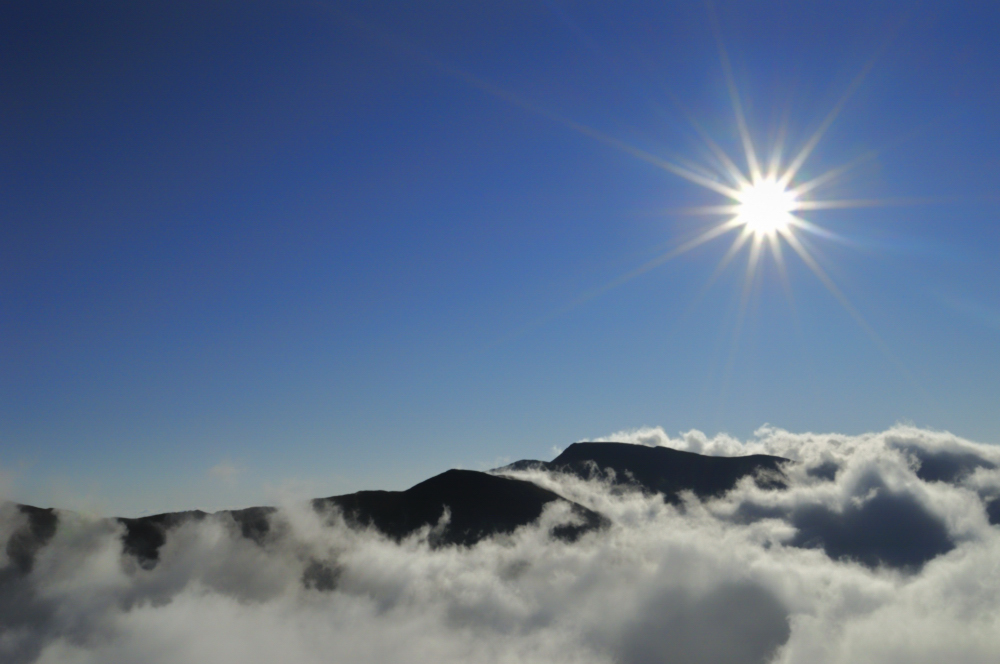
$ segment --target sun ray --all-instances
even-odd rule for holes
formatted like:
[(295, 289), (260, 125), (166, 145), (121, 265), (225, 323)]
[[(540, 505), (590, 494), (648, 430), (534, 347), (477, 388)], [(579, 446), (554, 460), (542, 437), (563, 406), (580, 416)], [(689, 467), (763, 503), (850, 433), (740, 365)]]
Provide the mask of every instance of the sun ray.
[(393, 42), (392, 47), (402, 48), (410, 55), (418, 58), (448, 75), (507, 103), (550, 120), (653, 165), (698, 185), (736, 201), (739, 190), (671, 162), (658, 156), (636, 147), (583, 123), (567, 118), (543, 107), (520, 95), (420, 50), (411, 48), (399, 43)]
[[(782, 234), (792, 248), (845, 310), (855, 321), (880, 351), (903, 375), (912, 380), (914, 379), (913, 374), (905, 364), (897, 358), (888, 345), (831, 279), (794, 234), (790, 231)], [(918, 383), (918, 388), (925, 393), (925, 398), (931, 398)]]
[(790, 283), (788, 277), (780, 240), (779, 236), (777, 233), (768, 237), (770, 248), (775, 259), (775, 262), (779, 272), (779, 276), (782, 282), (786, 287), (790, 287)]
[(741, 308), (745, 309), (752, 291), (753, 284), (756, 279), (757, 271), (762, 247), (765, 240), (764, 237), (754, 234), (749, 254), (741, 299)]
[(759, 260), (764, 238), (756, 234), (752, 234), (751, 246), (749, 251), (742, 289), (739, 302), (736, 325), (734, 326), (730, 356), (726, 371), (728, 375), (732, 368), (746, 316), (756, 279)]
[(709, 134), (691, 111), (671, 91), (665, 90), (667, 95), (677, 110), (681, 113), (705, 144), (711, 154), (717, 159), (722, 167), (719, 171), (728, 177), (736, 187), (742, 188), (750, 185), (750, 181), (732, 159)]
[(737, 187), (742, 188), (749, 186), (751, 183), (739, 168), (717, 143), (705, 134), (701, 136), (709, 150), (719, 161), (722, 167), (721, 171), (724, 172)]
[(794, 234), (790, 232), (783, 232), (782, 236), (821, 282), (847, 312), (861, 327), (866, 334), (885, 352), (892, 358), (892, 355), (885, 343), (862, 315), (827, 274)]
[(798, 196), (802, 196), (815, 189), (825, 184), (834, 180), (849, 171), (863, 163), (872, 160), (878, 156), (877, 150), (871, 150), (842, 165), (831, 169), (822, 174), (811, 179), (792, 188), (792, 191)]
[(576, 306), (584, 301), (605, 293), (624, 284), (640, 275), (730, 231), (740, 225), (735, 219), (731, 219), (711, 228), (703, 233), (671, 250), (649, 261), (599, 288), (592, 291), (582, 296), (573, 302), (570, 306)]
[(751, 182), (755, 182), (761, 179), (761, 172), (736, 86), (729, 57), (721, 36), (721, 31), (713, 5), (708, 3), (711, 21), (719, 52), (721, 64), (723, 69), (730, 98), (736, 118), (738, 130), (748, 166)]
[[(672, 158), (673, 163), (692, 172), (712, 180), (719, 181), (719, 175), (730, 176), (722, 169), (712, 168), (711, 166), (686, 158), (680, 155), (674, 155)], [(734, 179), (732, 186), (737, 187), (739, 186)]]
[(739, 191), (720, 182), (673, 163), (663, 158), (641, 149), (583, 123), (562, 116), (542, 107), (519, 95), (461, 69), (438, 61), (439, 67), (451, 75), (464, 81), (480, 90), (518, 107), (546, 118), (572, 130), (596, 140), (698, 185), (734, 200), (738, 197)]
[(876, 63), (878, 56), (873, 56), (865, 65), (860, 72), (852, 81), (845, 92), (827, 115), (814, 133), (807, 141), (796, 157), (792, 161), (780, 179), (783, 186), (788, 186), (810, 155), (822, 137), (838, 116), (849, 99), (862, 83)]
[(738, 199), (740, 191), (680, 166), (647, 152), (581, 123), (566, 119), (558, 118), (564, 125), (581, 133), (618, 149), (671, 173), (710, 190), (714, 191), (734, 200)]
[(788, 302), (796, 329), (798, 332), (798, 317), (794, 295), (789, 277), (779, 236), (776, 234), (769, 238), (772, 252), (774, 256), (779, 276), (779, 280)]
[(912, 132), (898, 137), (875, 149), (869, 150), (846, 163), (839, 166), (796, 186), (793, 190), (797, 196), (801, 196), (832, 180), (866, 162), (870, 161), (899, 144), (906, 142), (912, 137)]
[(874, 199), (845, 199), (800, 201), (796, 206), (795, 210), (810, 211), (856, 208), (889, 207), (902, 207), (923, 205), (936, 203), (947, 202), (947, 199), (930, 197), (922, 197), (918, 198), (896, 198)]
[(753, 232), (744, 226), (727, 251), (720, 260), (713, 272), (702, 289), (707, 290), (721, 275), (725, 269), (742, 249), (754, 236)]
[(729, 232), (740, 225), (735, 219), (730, 219), (712, 227), (693, 238), (628, 272), (599, 287), (586, 292), (559, 308), (525, 326), (511, 337), (519, 336), (525, 330), (533, 328), (570, 311), (591, 300), (617, 288), (651, 270), (695, 248)]
[(699, 136), (705, 143), (710, 152), (718, 159), (722, 166), (722, 171), (731, 179), (735, 186), (742, 188), (749, 186), (751, 183), (736, 164), (722, 148), (711, 138), (698, 121), (677, 102), (675, 102)]
[(731, 215), (736, 215), (739, 211), (740, 205), (736, 202), (735, 204), (711, 205), (677, 208), (668, 208), (659, 210), (657, 214), (672, 215), (706, 216)]
[(761, 236), (750, 232), (749, 236), (751, 240), (751, 246), (748, 256), (743, 285), (737, 309), (737, 315), (730, 342), (730, 349), (722, 377), (721, 400), (726, 398), (738, 351), (743, 326), (745, 322), (754, 284), (756, 280), (757, 268), (761, 247), (764, 240)]
[(708, 292), (727, 267), (743, 248), (753, 237), (753, 233), (744, 226), (739, 232), (727, 251), (717, 264), (710, 276), (691, 299), (687, 306), (678, 318), (685, 318), (693, 311), (695, 306)]
[(779, 126), (777, 134), (770, 158), (766, 178), (777, 180), (779, 173), (784, 147), (784, 144), (787, 137), (788, 121), (788, 110), (786, 108)]
[(796, 215), (791, 215), (790, 220), (790, 225), (799, 228), (816, 236), (835, 241), (844, 244), (854, 244), (848, 238), (813, 223)]

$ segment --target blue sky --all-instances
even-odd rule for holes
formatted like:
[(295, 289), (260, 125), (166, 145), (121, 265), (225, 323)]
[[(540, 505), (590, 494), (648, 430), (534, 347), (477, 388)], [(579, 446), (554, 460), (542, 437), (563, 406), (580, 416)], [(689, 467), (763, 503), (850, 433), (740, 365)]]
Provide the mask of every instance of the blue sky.
[(804, 165), (799, 181), (873, 154), (823, 190), (824, 198), (878, 200), (895, 204), (802, 213), (841, 239), (810, 238), (816, 258), (880, 341), (876, 341), (792, 252), (785, 251), (792, 301), (767, 255), (740, 323), (746, 251), (704, 288), (732, 239), (711, 241), (595, 297), (567, 306), (718, 223), (676, 210), (719, 202), (719, 196), (575, 128), (582, 126), (673, 163), (710, 165), (710, 155), (685, 111), (741, 165), (740, 144), (709, 9), (701, 3), (437, 2), (217, 2), (6, 3), (0, 11), (0, 199), (0, 465), (14, 499), (122, 514), (264, 503), (283, 490), (325, 495), (367, 488), (403, 488), (451, 466), (486, 468), (505, 458), (550, 457), (554, 446), (644, 425), (747, 436), (765, 423), (795, 431), (865, 432), (907, 421), (990, 443), (1000, 442), (1000, 197), (1000, 86), (1000, 10), (988, 3), (717, 3), (718, 26), (756, 147), (765, 152), (785, 116), (790, 147), (803, 145), (869, 62), (870, 71)]

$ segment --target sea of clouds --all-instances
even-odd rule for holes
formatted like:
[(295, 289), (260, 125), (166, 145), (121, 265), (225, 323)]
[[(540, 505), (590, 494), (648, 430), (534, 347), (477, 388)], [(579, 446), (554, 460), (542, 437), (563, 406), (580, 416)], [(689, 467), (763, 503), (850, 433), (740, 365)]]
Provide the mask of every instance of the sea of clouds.
[(989, 520), (1000, 521), (1000, 449), (941, 433), (901, 425), (885, 432), (860, 436), (799, 434), (764, 427), (749, 442), (692, 432), (671, 439), (661, 428), (622, 432), (607, 439), (724, 456), (763, 453), (789, 457), (787, 490), (762, 490), (749, 477), (725, 497), (703, 502), (690, 495), (679, 505), (603, 483), (536, 471), (515, 473), (608, 516), (611, 524), (572, 543), (549, 537), (553, 524), (574, 518), (566, 503), (551, 503), (537, 524), (466, 547), (429, 547), (426, 530), (396, 544), (374, 532), (352, 530), (335, 514), (318, 513), (306, 504), (283, 504), (262, 544), (243, 537), (229, 516), (189, 523), (171, 532), (152, 569), (122, 554), (119, 524), (63, 512), (53, 539), (35, 552), (29, 570), (11, 559), (9, 542), (24, 525), (24, 515), (8, 503), (0, 512), (0, 661), (7, 663), (234, 663), (391, 662), (781, 663), (997, 662), (1000, 651), (1000, 529)]

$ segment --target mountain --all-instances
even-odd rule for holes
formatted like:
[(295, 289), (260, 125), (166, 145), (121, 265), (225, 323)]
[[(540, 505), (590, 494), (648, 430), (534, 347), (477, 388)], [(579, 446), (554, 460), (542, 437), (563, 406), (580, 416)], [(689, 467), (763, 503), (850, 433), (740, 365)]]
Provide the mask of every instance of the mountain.
[[(312, 501), (316, 508), (334, 504), (340, 508), (348, 522), (360, 526), (371, 526), (398, 540), (425, 526), (437, 524), (447, 506), (450, 513), (449, 522), (441, 534), (432, 537), (432, 544), (472, 545), (484, 538), (497, 533), (510, 533), (519, 527), (534, 522), (548, 503), (565, 499), (553, 492), (526, 481), (466, 470), (449, 470), (401, 492), (385, 491), (366, 491)], [(554, 529), (553, 536), (573, 540), (589, 530), (600, 527), (606, 521), (601, 515), (576, 503), (567, 501), (580, 521), (580, 525), (563, 525)]]
[(760, 487), (775, 489), (786, 488), (785, 477), (781, 467), (790, 460), (781, 457), (764, 455), (752, 455), (736, 457), (714, 457), (662, 447), (655, 447), (613, 442), (580, 442), (571, 445), (551, 462), (523, 460), (495, 470), (499, 473), (514, 471), (533, 470), (572, 474), (583, 479), (607, 479), (620, 486), (632, 486), (649, 493), (661, 493), (666, 501), (676, 503), (682, 491), (691, 491), (700, 498), (719, 496), (732, 489), (744, 477), (751, 476)]
[[(142, 566), (150, 569), (159, 561), (159, 549), (165, 542), (168, 531), (185, 523), (204, 520), (212, 515), (201, 510), (170, 513), (166, 513), (136, 518), (117, 518), (116, 520), (126, 528), (122, 538), (124, 552), (136, 557)], [(261, 544), (270, 530), (269, 516), (277, 510), (272, 507), (253, 507), (239, 510), (226, 510), (215, 513), (214, 516), (230, 516), (238, 527), (242, 536)]]
[[(609, 479), (619, 486), (634, 486), (650, 493), (661, 493), (668, 502), (677, 502), (682, 491), (691, 491), (699, 497), (717, 496), (733, 488), (740, 479), (750, 475), (761, 487), (784, 488), (783, 458), (760, 455), (740, 457), (712, 457), (660, 447), (655, 448), (623, 443), (575, 443), (551, 462), (523, 460), (489, 473), (466, 470), (449, 470), (403, 491), (366, 491), (312, 500), (313, 509), (323, 512), (335, 506), (349, 525), (359, 528), (371, 527), (398, 541), (424, 527), (431, 527), (429, 539), (432, 546), (456, 545), (469, 546), (495, 534), (508, 534), (537, 520), (547, 504), (559, 500), (567, 502), (576, 519), (551, 530), (554, 537), (572, 541), (586, 532), (603, 527), (608, 520), (602, 515), (524, 479), (505, 476), (508, 472), (531, 469), (572, 474), (585, 479)], [(211, 514), (200, 511), (174, 512), (136, 518), (116, 518), (124, 528), (122, 538), (123, 550), (148, 569), (156, 565), (169, 531), (186, 523), (211, 518), (230, 518), (242, 536), (262, 545), (271, 531), (272, 507), (254, 507)], [(30, 571), (36, 551), (47, 543), (56, 531), (58, 511), (19, 505), (25, 522), (8, 541), (7, 556), (21, 572)]]
[[(362, 528), (369, 526), (398, 541), (421, 528), (437, 526), (447, 508), (450, 517), (443, 528), (432, 532), (430, 538), (432, 545), (472, 545), (485, 538), (497, 534), (509, 534), (517, 528), (535, 522), (548, 502), (565, 499), (528, 481), (466, 470), (449, 470), (403, 491), (367, 491), (313, 500), (312, 505), (319, 512), (336, 506), (350, 525)], [(123, 549), (146, 567), (156, 566), (160, 550), (170, 530), (190, 521), (200, 521), (212, 515), (198, 510), (116, 520), (124, 526)], [(231, 516), (244, 537), (261, 544), (270, 531), (270, 516), (276, 509), (271, 507), (253, 507), (248, 509), (217, 512), (216, 516)], [(565, 524), (553, 529), (552, 536), (571, 540), (606, 523), (603, 516), (576, 503), (567, 500), (579, 521), (577, 525)]]

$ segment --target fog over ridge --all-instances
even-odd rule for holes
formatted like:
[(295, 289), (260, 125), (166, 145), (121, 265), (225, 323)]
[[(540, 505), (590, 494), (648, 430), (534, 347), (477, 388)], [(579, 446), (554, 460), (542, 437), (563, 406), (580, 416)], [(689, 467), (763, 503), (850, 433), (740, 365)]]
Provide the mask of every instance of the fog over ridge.
[(529, 481), (606, 517), (608, 523), (571, 541), (551, 536), (556, 527), (581, 518), (568, 502), (550, 501), (534, 524), (466, 546), (434, 546), (435, 529), (447, 528), (448, 517), (398, 540), (350, 523), (337, 510), (293, 502), (268, 515), (269, 531), (257, 540), (242, 535), (239, 523), (222, 512), (169, 529), (155, 566), (144, 566), (122, 550), (123, 524), (56, 511), (58, 526), (32, 540), (28, 516), (9, 502), (0, 509), (0, 661), (9, 662), (408, 662), (698, 662), (993, 662), (1000, 651), (1000, 527), (1000, 450), (940, 432), (899, 425), (887, 431), (859, 436), (800, 434), (764, 427), (749, 441), (690, 432), (674, 439), (656, 428), (614, 434), (607, 439), (720, 456), (763, 454), (786, 457), (784, 489), (746, 477), (725, 495), (703, 499), (686, 492), (676, 504), (605, 474), (588, 478), (534, 468), (495, 472)]

